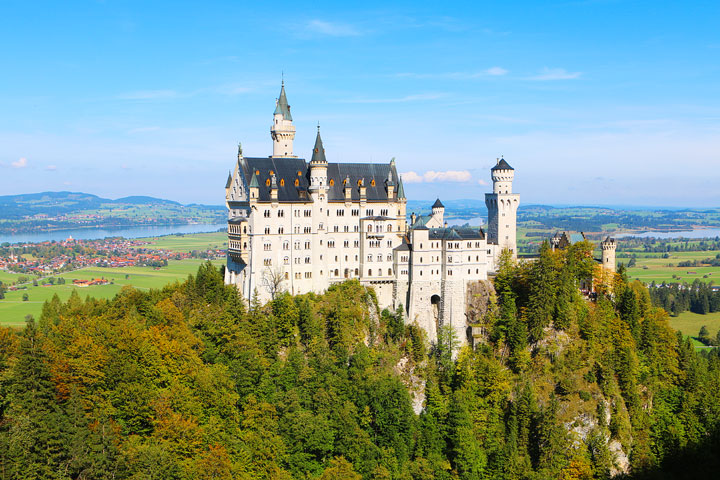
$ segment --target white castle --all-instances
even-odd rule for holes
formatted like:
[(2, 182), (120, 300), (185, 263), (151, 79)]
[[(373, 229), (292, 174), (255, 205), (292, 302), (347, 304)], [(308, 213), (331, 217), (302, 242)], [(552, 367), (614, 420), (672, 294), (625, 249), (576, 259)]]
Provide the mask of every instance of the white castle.
[(225, 282), (236, 286), (248, 301), (257, 293), (261, 301), (267, 301), (280, 290), (296, 294), (325, 291), (331, 284), (351, 279), (374, 288), (381, 308), (397, 309), (402, 306), (409, 322), (415, 322), (426, 330), (431, 341), (435, 339), (438, 325), (452, 325), (461, 340), (467, 339), (466, 300), (468, 283), (486, 279), (494, 270), (501, 251), (506, 249), (516, 256), (516, 215), (520, 197), (512, 191), (514, 170), (503, 158), (492, 168), (493, 192), (484, 194), (489, 213), (487, 235), (480, 227), (448, 226), (444, 219), (444, 207), (438, 198), (429, 215), (412, 216), (408, 225), (404, 187), (393, 160), (388, 163), (328, 163), (319, 130), (310, 162), (295, 156), (293, 149), (295, 130), (283, 83), (270, 130), (273, 143), (273, 155), (269, 157), (245, 157), (239, 146), (236, 165), (226, 182), (226, 204), (229, 211), (228, 230), (228, 252)]

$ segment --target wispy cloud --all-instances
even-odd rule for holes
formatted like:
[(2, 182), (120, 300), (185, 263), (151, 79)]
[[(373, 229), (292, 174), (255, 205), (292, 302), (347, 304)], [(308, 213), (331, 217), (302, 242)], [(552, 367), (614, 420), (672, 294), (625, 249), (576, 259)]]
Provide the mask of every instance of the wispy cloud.
[(27, 159), (25, 157), (21, 157), (16, 161), (11, 163), (11, 167), (18, 169), (27, 167), (28, 163)]
[(478, 184), (484, 186), (488, 185), (488, 183), (487, 181), (482, 179), (478, 179)]
[(457, 170), (437, 171), (429, 170), (421, 175), (414, 171), (405, 172), (400, 174), (402, 178), (403, 182), (410, 184), (413, 183), (460, 183), (469, 182), (472, 178), (471, 173), (467, 170)]
[(146, 90), (127, 92), (118, 95), (118, 98), (124, 100), (151, 100), (176, 98), (180, 95), (176, 90), (164, 89), (162, 90)]
[(357, 28), (349, 24), (325, 21), (323, 20), (315, 19), (310, 21), (305, 25), (305, 30), (310, 33), (338, 37), (358, 36), (362, 34)]
[(551, 68), (545, 67), (539, 74), (534, 76), (528, 77), (528, 80), (541, 81), (565, 80), (578, 79), (582, 74), (582, 72), (569, 72), (565, 69), (561, 68)]
[(408, 72), (395, 74), (395, 76), (399, 77), (423, 79), (442, 79), (463, 80), (467, 80), (493, 76), (502, 76), (508, 74), (508, 70), (498, 66), (494, 66), (484, 70), (475, 72), (450, 72), (428, 73), (416, 73)]
[(45, 167), (45, 170), (50, 171), (55, 171), (57, 170), (57, 166), (55, 165), (49, 165)]
[(360, 99), (351, 99), (343, 101), (346, 103), (361, 103), (369, 104), (392, 103), (399, 103), (421, 101), (437, 100), (446, 97), (448, 93), (427, 93), (425, 94), (417, 94), (394, 98)]

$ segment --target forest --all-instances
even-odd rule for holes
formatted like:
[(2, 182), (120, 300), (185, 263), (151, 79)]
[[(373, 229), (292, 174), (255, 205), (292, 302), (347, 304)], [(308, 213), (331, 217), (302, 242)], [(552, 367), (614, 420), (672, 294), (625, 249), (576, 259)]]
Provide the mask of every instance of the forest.
[(662, 308), (673, 315), (678, 315), (685, 311), (689, 311), (699, 314), (706, 314), (720, 311), (720, 291), (714, 289), (712, 285), (696, 279), (691, 284), (685, 283), (659, 284), (659, 285), (651, 284), (649, 288), (650, 297), (653, 304)]
[[(332, 286), (326, 293), (294, 296), (282, 292), (264, 306), (256, 300), (246, 307), (233, 288), (224, 286), (221, 271), (207, 263), (185, 281), (147, 292), (126, 287), (112, 301), (72, 296), (65, 304), (54, 298), (22, 330), (0, 329), (0, 478), (107, 479), (500, 479), (711, 478), (718, 467), (720, 407), (720, 358), (715, 351), (700, 354), (669, 326), (666, 311), (653, 305), (648, 290), (640, 283), (600, 273), (591, 258), (592, 244), (583, 242), (553, 253), (545, 244), (536, 263), (516, 263), (505, 254), (482, 316), (475, 317), (476, 347), (461, 346), (449, 327), (439, 327), (437, 342), (429, 342), (423, 330), (403, 320), (403, 312), (379, 311), (373, 291), (352, 280)], [(577, 284), (594, 276), (598, 295), (594, 303), (581, 296)]]

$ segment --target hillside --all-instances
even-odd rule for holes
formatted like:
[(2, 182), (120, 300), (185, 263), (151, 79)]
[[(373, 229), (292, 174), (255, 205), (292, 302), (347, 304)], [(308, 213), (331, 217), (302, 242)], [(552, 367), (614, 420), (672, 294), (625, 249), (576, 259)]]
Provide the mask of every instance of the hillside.
[(0, 233), (13, 232), (26, 232), (83, 227), (202, 223), (217, 223), (225, 220), (225, 208), (221, 206), (197, 205), (183, 205), (174, 201), (144, 196), (132, 196), (113, 200), (84, 193), (62, 191), (64, 192), (46, 192), (20, 195), (0, 196)]
[(332, 286), (324, 295), (280, 296), (264, 306), (255, 302), (246, 310), (233, 288), (224, 286), (221, 272), (206, 264), (186, 282), (147, 292), (124, 288), (114, 300), (49, 301), (37, 323), (31, 321), (23, 332), (0, 329), (0, 364), (3, 398), (0, 427), (0, 459), (4, 475), (49, 478), (52, 472), (66, 472), (63, 478), (422, 479), (601, 479), (626, 473), (633, 478), (711, 478), (719, 466), (716, 454), (720, 421), (720, 358), (716, 351), (700, 355), (669, 327), (666, 312), (652, 307), (643, 286), (617, 277), (610, 297), (606, 278), (598, 278), (599, 300), (593, 303), (578, 295), (577, 282), (593, 271), (584, 243), (563, 252), (544, 251), (533, 265), (515, 265), (506, 258), (489, 297), (473, 302), (477, 348), (452, 351), (457, 344), (451, 329), (441, 328), (438, 344), (428, 345), (423, 331), (389, 311), (378, 312), (373, 294), (354, 280)]

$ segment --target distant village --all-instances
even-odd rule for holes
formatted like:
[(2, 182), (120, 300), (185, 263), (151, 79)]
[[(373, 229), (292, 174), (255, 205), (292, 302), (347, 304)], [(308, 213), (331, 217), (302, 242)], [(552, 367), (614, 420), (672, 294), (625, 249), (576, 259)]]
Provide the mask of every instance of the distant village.
[(63, 241), (49, 241), (37, 243), (9, 244), (0, 245), (0, 269), (11, 272), (41, 276), (52, 275), (88, 267), (103, 267), (114, 268), (136, 266), (144, 266), (158, 268), (167, 266), (168, 260), (180, 260), (188, 258), (225, 258), (225, 249), (184, 252), (148, 248), (149, 242), (138, 240), (130, 240), (122, 238), (108, 238), (100, 240), (76, 240), (71, 237)]

